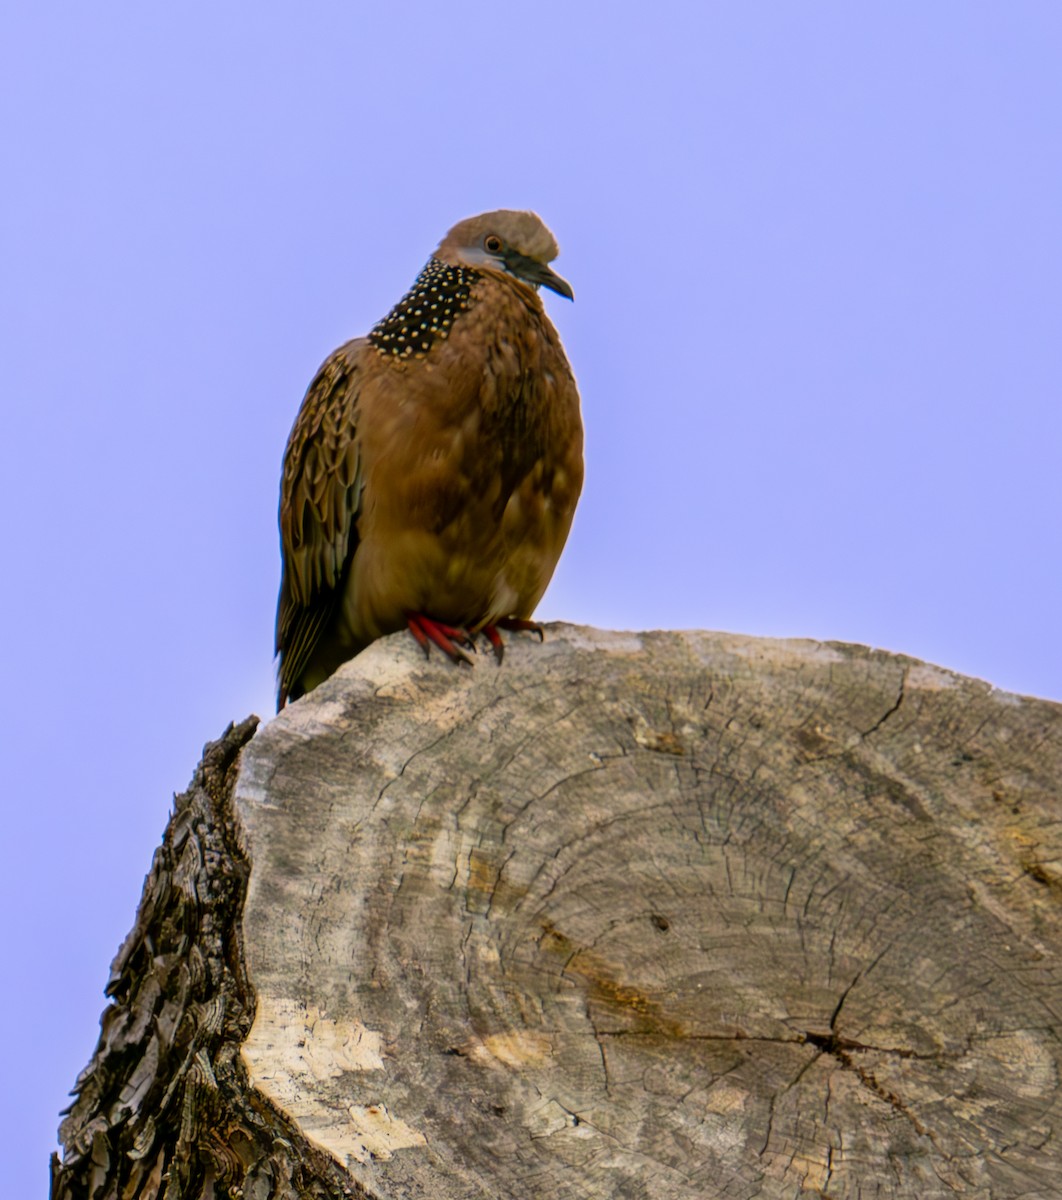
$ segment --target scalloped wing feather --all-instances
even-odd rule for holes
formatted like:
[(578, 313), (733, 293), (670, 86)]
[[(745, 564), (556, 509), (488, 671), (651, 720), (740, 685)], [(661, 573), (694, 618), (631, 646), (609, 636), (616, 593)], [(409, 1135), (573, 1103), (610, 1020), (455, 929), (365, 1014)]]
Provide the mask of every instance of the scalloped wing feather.
[(363, 475), (357, 427), (359, 380), (358, 356), (367, 343), (358, 338), (335, 351), (320, 368), (306, 394), (286, 447), (280, 499), (280, 533), (283, 566), (276, 625), (276, 651), (280, 657), (279, 694), (281, 705), (307, 665), (335, 611), (351, 559), (358, 545), (357, 520), (360, 509)]

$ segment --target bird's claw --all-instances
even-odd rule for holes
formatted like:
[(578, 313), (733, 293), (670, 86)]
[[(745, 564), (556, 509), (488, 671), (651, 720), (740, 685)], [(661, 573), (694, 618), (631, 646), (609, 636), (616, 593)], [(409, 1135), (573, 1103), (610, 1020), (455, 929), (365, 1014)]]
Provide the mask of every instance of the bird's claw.
[(518, 618), (502, 618), (497, 621), (484, 626), (481, 631), (490, 643), (498, 663), (502, 662), (504, 654), (504, 644), (498, 631), (502, 629), (517, 632), (530, 632), (538, 635), (540, 642), (544, 640), (544, 632), (542, 626), (536, 622)]
[[(417, 613), (407, 615), (407, 626), (427, 657), (433, 642), (454, 662), (473, 665), (468, 652), (476, 653), (474, 637), (465, 627), (451, 625)], [(479, 630), (488, 641), (499, 665), (503, 660), (505, 646), (498, 630), (529, 632), (537, 635), (540, 641), (544, 641), (544, 632), (542, 626), (536, 622), (525, 619), (509, 617), (500, 619), (483, 626)]]
[(455, 663), (464, 662), (471, 667), (473, 661), (466, 651), (476, 652), (474, 642), (467, 630), (438, 621), (418, 613), (407, 615), (407, 624), (410, 631), (427, 656), (430, 652), (430, 644), (434, 643)]

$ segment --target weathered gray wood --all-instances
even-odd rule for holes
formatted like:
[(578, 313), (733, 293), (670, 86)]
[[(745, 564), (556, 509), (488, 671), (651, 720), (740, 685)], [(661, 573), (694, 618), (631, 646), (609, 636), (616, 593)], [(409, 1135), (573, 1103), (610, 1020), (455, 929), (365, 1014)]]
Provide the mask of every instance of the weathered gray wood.
[(606, 634), (559, 625), (542, 646), (514, 637), (500, 670), (486, 655), (472, 671), (425, 659), (405, 636), (382, 641), (249, 739), (252, 721), (209, 748), (151, 870), (136, 926), (117, 961), (100, 1045), (62, 1132), (65, 1159), (53, 1172), (55, 1196), (245, 1198), (359, 1195), (377, 1198), (869, 1198), (1041, 1200), (1062, 1195), (1062, 706), (1008, 695), (919, 662), (858, 647), (692, 633)]
[(244, 920), (247, 968), (258, 995), (257, 1019), (242, 1052), (253, 1082), (313, 1140), (336, 1155), (371, 1196), (386, 1197), (890, 1197), (1058, 1197), (1061, 1193), (1062, 710), (906, 659), (857, 647), (694, 634), (613, 635), (558, 626), (542, 647), (514, 639), (501, 670), (486, 658), (471, 672), (424, 660), (406, 638), (383, 641), (261, 731), (246, 750), (235, 801), (252, 871)]

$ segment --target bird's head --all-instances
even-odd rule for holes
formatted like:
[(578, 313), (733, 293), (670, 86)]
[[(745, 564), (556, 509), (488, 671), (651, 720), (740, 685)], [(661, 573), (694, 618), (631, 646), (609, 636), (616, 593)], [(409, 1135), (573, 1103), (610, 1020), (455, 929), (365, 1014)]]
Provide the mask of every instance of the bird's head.
[(453, 227), (439, 245), (435, 257), (450, 264), (503, 273), (512, 276), (533, 287), (544, 286), (569, 299), (573, 299), (572, 287), (547, 265), (558, 255), (559, 249), (554, 236), (535, 213), (525, 211), (499, 210), (463, 220)]

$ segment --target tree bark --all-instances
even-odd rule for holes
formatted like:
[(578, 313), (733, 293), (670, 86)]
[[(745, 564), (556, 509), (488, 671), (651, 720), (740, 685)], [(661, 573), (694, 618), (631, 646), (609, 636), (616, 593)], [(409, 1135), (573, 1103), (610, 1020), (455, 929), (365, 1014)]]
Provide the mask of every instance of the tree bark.
[(557, 626), (542, 647), (516, 636), (500, 669), (485, 655), (473, 670), (452, 668), (398, 636), (378, 643), (255, 735), (253, 718), (211, 745), (157, 852), (135, 927), (113, 968), (99, 1046), (61, 1130), (64, 1162), (52, 1164), (55, 1198), (205, 1197), (626, 1197), (1039, 1198), (1062, 1195), (1062, 809), (1062, 706), (1006, 694), (915, 660), (858, 647), (695, 633), (615, 634)]

